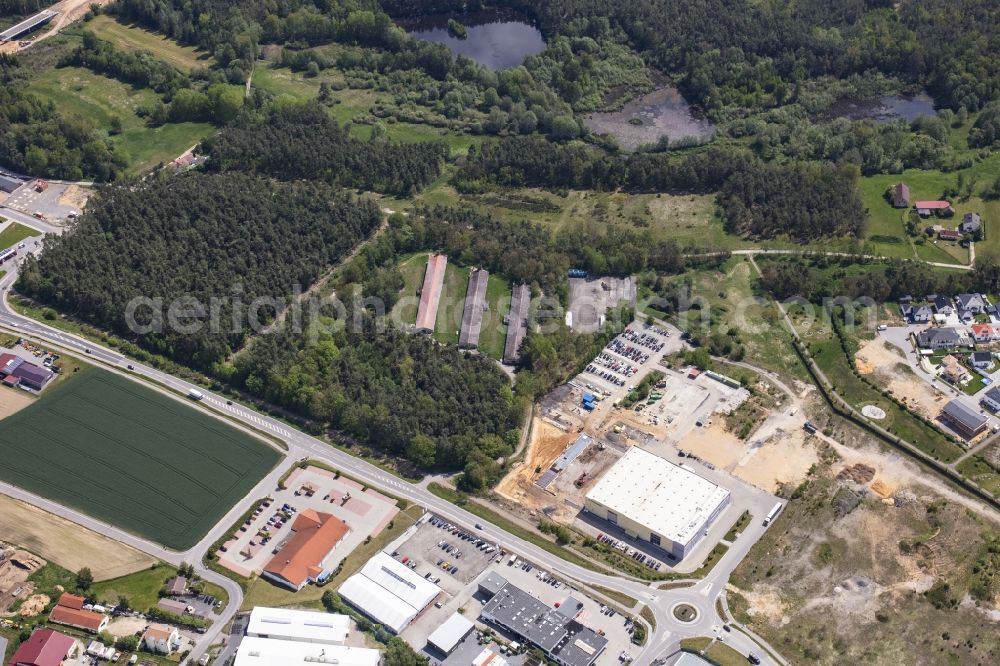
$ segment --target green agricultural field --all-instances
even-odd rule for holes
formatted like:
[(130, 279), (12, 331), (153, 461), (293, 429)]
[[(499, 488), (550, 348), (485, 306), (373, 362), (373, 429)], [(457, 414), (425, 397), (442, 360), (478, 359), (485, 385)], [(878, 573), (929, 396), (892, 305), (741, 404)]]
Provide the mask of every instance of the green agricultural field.
[(458, 340), (470, 272), (470, 268), (457, 265), (449, 261), (446, 270), (435, 325), (434, 338), (443, 344), (457, 344)]
[(128, 379), (97, 369), (86, 369), (49, 389), (38, 401), (4, 420), (0, 435), (0, 479), (82, 511), (174, 549), (190, 548), (277, 463), (280, 454), (251, 436)]
[(0, 233), (0, 250), (8, 248), (27, 238), (35, 236), (41, 236), (42, 234), (36, 230), (18, 223), (13, 223)]
[(127, 154), (131, 170), (141, 173), (163, 162), (167, 162), (178, 156), (214, 131), (212, 124), (187, 122), (150, 127), (135, 113), (140, 106), (153, 103), (159, 98), (152, 90), (135, 88), (83, 68), (63, 67), (45, 71), (32, 79), (29, 89), (41, 98), (51, 100), (63, 113), (80, 117), (100, 128), (110, 127), (112, 117), (119, 117), (123, 131), (111, 139)]
[(191, 47), (182, 46), (166, 37), (139, 27), (128, 26), (118, 22), (110, 16), (101, 15), (86, 23), (83, 27), (102, 39), (112, 43), (118, 48), (126, 51), (141, 50), (149, 51), (158, 59), (168, 63), (185, 73), (197, 68), (210, 67), (215, 60), (208, 54)]

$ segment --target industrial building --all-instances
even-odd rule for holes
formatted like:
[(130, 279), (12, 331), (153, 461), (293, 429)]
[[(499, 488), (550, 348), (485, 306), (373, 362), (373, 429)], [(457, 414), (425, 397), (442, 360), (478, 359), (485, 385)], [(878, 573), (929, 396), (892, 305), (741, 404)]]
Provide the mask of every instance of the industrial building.
[(442, 289), (447, 266), (447, 256), (439, 254), (429, 255), (423, 284), (420, 295), (415, 327), (417, 331), (429, 333), (434, 331)]
[(439, 626), (427, 639), (429, 645), (445, 655), (449, 655), (474, 629), (474, 623), (458, 613), (454, 613), (451, 617)]
[[(550, 607), (527, 592), (507, 582), (485, 603), (480, 616), (481, 620), (495, 625), (514, 634), (522, 640), (540, 649), (551, 659), (563, 666), (591, 666), (608, 645), (608, 639), (580, 623), (577, 618), (580, 604), (570, 596), (557, 608)], [(488, 596), (488, 587), (480, 583), (479, 592)]]
[(247, 636), (260, 638), (328, 645), (344, 645), (350, 633), (350, 618), (346, 615), (312, 611), (292, 610), (281, 608), (255, 607), (251, 612), (246, 631)]
[(320, 580), (328, 573), (326, 563), (337, 546), (349, 532), (348, 524), (332, 515), (307, 508), (297, 516), (292, 527), (292, 536), (283, 544), (277, 548), (273, 557), (263, 569), (262, 576), (297, 591), (302, 589), (306, 584)]
[(520, 348), (526, 335), (531, 294), (530, 289), (526, 283), (513, 287), (510, 309), (506, 319), (507, 329), (503, 361), (508, 364), (516, 363), (520, 356)]
[(387, 629), (398, 634), (438, 596), (440, 589), (437, 585), (417, 574), (405, 565), (383, 552), (370, 559), (360, 571), (349, 578), (339, 588), (338, 593), (343, 599), (372, 620), (381, 624)]
[(713, 522), (729, 504), (731, 499), (729, 491), (700, 476), (689, 468), (677, 465), (634, 445), (601, 479), (585, 497), (585, 510), (621, 529), (630, 537), (646, 541), (679, 560), (687, 555)]
[(489, 272), (483, 269), (476, 269), (470, 274), (459, 337), (459, 346), (465, 348), (477, 348), (481, 332), (484, 313), (488, 306), (486, 300)]
[(6, 174), (0, 173), (0, 192), (11, 194), (25, 183), (21, 180), (13, 177)]
[(5, 353), (0, 355), (0, 378), (7, 384), (13, 386), (19, 386), (36, 391), (41, 391), (55, 375), (52, 371), (29, 362), (14, 354)]
[(374, 649), (271, 639), (248, 636), (242, 639), (233, 666), (293, 666), (297, 664), (335, 664), (339, 666), (378, 666), (381, 656), (379, 651)]

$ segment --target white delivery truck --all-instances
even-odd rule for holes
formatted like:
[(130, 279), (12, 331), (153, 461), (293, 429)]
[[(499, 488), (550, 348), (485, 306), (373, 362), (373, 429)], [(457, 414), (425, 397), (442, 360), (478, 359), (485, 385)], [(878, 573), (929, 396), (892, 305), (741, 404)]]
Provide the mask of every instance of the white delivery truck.
[(763, 526), (768, 526), (776, 517), (782, 509), (782, 504), (779, 502), (772, 508), (765, 518), (763, 522)]
[(203, 400), (204, 396), (201, 392), (195, 389), (188, 389), (187, 397), (193, 400), (198, 401)]

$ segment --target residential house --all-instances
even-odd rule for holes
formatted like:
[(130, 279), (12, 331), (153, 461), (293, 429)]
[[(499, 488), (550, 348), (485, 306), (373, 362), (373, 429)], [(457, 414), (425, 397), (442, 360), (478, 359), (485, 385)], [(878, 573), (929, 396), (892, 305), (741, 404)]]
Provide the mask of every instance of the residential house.
[(937, 233), (938, 239), (948, 241), (958, 241), (962, 239), (962, 234), (957, 230), (953, 229), (941, 228)]
[(905, 183), (900, 182), (893, 187), (892, 194), (892, 206), (895, 208), (910, 208), (910, 191), (908, 187)]
[(930, 349), (935, 350), (953, 348), (960, 345), (961, 335), (953, 328), (929, 328), (917, 334), (917, 342), (919, 347), (923, 349)]
[(935, 295), (932, 300), (934, 307), (936, 313), (947, 316), (952, 314), (956, 311), (950, 298), (942, 295)]
[(110, 619), (104, 614), (82, 608), (86, 602), (84, 597), (63, 592), (56, 605), (52, 610), (49, 617), (51, 622), (87, 631), (91, 633), (98, 634), (106, 628)]
[(953, 384), (960, 384), (966, 382), (970, 379), (970, 374), (955, 356), (951, 355), (947, 355), (942, 360), (940, 367), (940, 376), (947, 381)]
[(979, 370), (984, 370), (990, 367), (993, 363), (993, 357), (992, 353), (984, 351), (975, 351), (970, 356), (970, 361), (973, 367)]
[(941, 414), (941, 418), (954, 430), (967, 439), (974, 438), (986, 429), (988, 421), (987, 417), (967, 406), (960, 399), (953, 399), (946, 405)]
[(931, 321), (934, 313), (932, 307), (926, 304), (915, 305), (905, 304), (901, 306), (902, 316), (912, 323), (926, 323)]
[(960, 294), (955, 297), (955, 301), (959, 313), (969, 312), (973, 315), (985, 314), (987, 307), (987, 303), (985, 298), (979, 294)]
[(149, 626), (143, 636), (143, 645), (145, 649), (156, 654), (170, 655), (180, 647), (181, 641), (179, 633), (176, 627), (172, 627), (167, 625), (154, 623)]
[(981, 399), (981, 403), (983, 404), (994, 412), (1000, 412), (1000, 388), (994, 387), (986, 391)]
[(167, 581), (166, 587), (166, 592), (168, 596), (179, 596), (184, 595), (187, 591), (187, 586), (188, 582), (186, 577), (182, 576), (176, 576)]
[(955, 213), (948, 201), (939, 200), (937, 201), (917, 201), (914, 206), (921, 217), (928, 217), (932, 214), (942, 216), (949, 217)]
[(982, 230), (982, 221), (980, 215), (976, 213), (966, 213), (963, 217), (963, 219), (959, 228), (963, 234), (971, 234), (976, 235)]
[(977, 343), (984, 343), (992, 341), (994, 339), (995, 331), (993, 326), (989, 324), (974, 324), (970, 327), (972, 332), (973, 338)]
[(68, 657), (74, 656), (76, 651), (74, 639), (63, 634), (47, 628), (35, 630), (28, 639), (21, 644), (8, 662), (9, 666), (61, 666)]

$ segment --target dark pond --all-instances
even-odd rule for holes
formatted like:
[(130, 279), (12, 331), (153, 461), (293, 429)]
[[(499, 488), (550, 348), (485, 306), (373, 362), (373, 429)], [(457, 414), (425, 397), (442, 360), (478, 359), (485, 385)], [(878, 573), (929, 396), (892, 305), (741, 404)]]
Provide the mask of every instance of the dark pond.
[(901, 118), (910, 123), (920, 117), (935, 114), (933, 99), (929, 95), (922, 93), (915, 95), (901, 95), (885, 96), (866, 99), (844, 99), (833, 105), (826, 114), (829, 118), (843, 117), (852, 120), (872, 119), (879, 123), (885, 123)]
[(696, 114), (675, 88), (668, 86), (653, 91), (629, 102), (620, 111), (591, 114), (584, 119), (585, 124), (596, 134), (608, 134), (615, 137), (622, 148), (633, 151), (641, 145), (655, 143), (665, 134), (672, 143), (685, 138), (709, 139), (713, 136), (715, 129), (712, 123)]
[[(445, 44), (455, 55), (462, 54), (494, 71), (520, 65), (528, 56), (538, 54), (545, 50), (546, 44), (540, 31), (518, 15), (505, 12), (480, 12), (456, 15), (437, 15), (402, 21), (399, 23), (416, 39)], [(454, 18), (466, 27), (467, 35), (463, 40), (450, 34), (447, 27), (449, 18)]]

